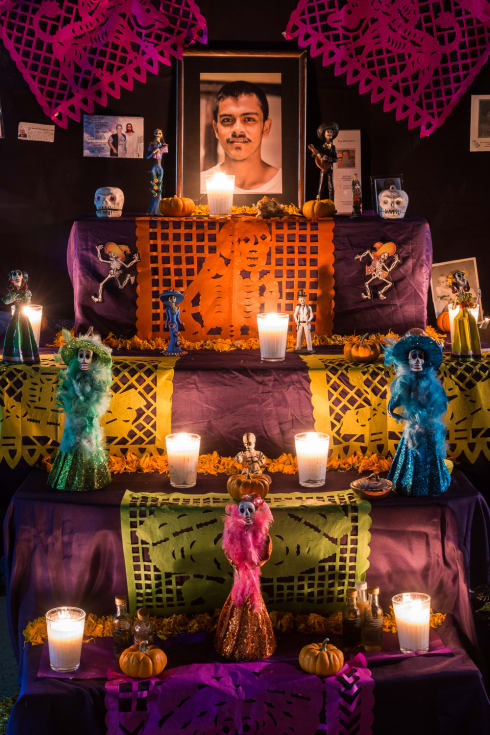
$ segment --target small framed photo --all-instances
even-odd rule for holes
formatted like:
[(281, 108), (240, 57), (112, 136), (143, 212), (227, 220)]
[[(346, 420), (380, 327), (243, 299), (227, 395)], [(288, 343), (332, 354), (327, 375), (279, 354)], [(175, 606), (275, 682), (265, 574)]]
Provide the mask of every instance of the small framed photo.
[(470, 135), (470, 152), (490, 152), (490, 95), (471, 95), (471, 112)]
[(448, 280), (448, 276), (458, 271), (462, 272), (468, 281), (470, 293), (472, 294), (475, 302), (479, 307), (479, 319), (482, 319), (480, 291), (476, 257), (470, 257), (456, 260), (437, 263), (432, 263), (431, 280), (431, 287), (434, 309), (436, 318), (447, 308), (449, 303), (452, 302), (454, 294)]
[(133, 116), (83, 115), (83, 157), (136, 158), (143, 158), (144, 146), (144, 118)]
[(253, 52), (215, 52), (193, 50), (184, 53), (179, 69), (177, 165), (177, 192), (198, 201), (206, 202), (206, 177), (218, 172), (235, 175), (234, 205), (251, 205), (266, 194), (287, 203), (292, 202), (302, 205), (304, 196), (305, 142), (305, 84), (306, 56), (304, 52), (265, 53)]
[(381, 177), (371, 177), (371, 186), (373, 210), (379, 215), (380, 213), (380, 207), (378, 197), (381, 192), (393, 185), (398, 189), (403, 189), (403, 174), (398, 174), (400, 175)]

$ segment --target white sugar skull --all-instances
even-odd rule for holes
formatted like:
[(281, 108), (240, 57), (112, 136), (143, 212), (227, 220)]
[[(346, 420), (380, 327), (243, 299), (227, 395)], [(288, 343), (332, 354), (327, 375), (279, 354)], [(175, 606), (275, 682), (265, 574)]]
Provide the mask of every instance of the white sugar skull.
[(408, 355), (408, 359), (410, 370), (416, 372), (422, 371), (425, 359), (425, 354), (423, 350), (418, 348), (410, 350)]
[(255, 507), (253, 502), (248, 500), (242, 500), (239, 505), (239, 510), (240, 516), (244, 519), (246, 524), (249, 525), (253, 523), (254, 516), (255, 512)]
[(121, 217), (124, 203), (124, 193), (120, 188), (114, 187), (102, 187), (97, 189), (94, 196), (94, 205), (95, 203), (97, 217)]
[(402, 219), (405, 215), (407, 209), (409, 198), (405, 191), (397, 189), (393, 184), (387, 189), (383, 190), (378, 197), (381, 217), (388, 219)]
[(91, 365), (93, 357), (93, 351), (89, 349), (80, 348), (78, 351), (78, 359), (81, 371), (85, 371), (89, 369)]

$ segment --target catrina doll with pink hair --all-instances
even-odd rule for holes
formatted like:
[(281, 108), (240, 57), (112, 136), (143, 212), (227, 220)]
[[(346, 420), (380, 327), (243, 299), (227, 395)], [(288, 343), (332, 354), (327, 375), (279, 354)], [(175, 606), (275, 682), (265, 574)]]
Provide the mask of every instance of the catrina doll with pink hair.
[(221, 611), (218, 623), (215, 641), (216, 650), (225, 658), (237, 661), (254, 660), (271, 656), (275, 650), (276, 644), (271, 622), (260, 589), (261, 566), (270, 558), (272, 547), (269, 530), (273, 517), (269, 507), (259, 495), (244, 495), (238, 505), (230, 504), (226, 506), (226, 514), (224, 518), (223, 550), (234, 571), (233, 587)]

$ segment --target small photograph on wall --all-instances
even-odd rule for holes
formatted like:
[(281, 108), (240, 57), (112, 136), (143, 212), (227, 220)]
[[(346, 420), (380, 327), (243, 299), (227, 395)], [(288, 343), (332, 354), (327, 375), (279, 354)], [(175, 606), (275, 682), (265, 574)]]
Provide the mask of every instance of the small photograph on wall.
[(477, 265), (477, 262), (475, 257), (461, 259), (437, 263), (432, 263), (431, 284), (432, 296), (436, 318), (447, 308), (449, 303), (453, 301), (454, 293), (452, 287), (448, 282), (448, 278), (451, 274), (460, 273), (463, 275), (458, 277), (463, 284), (465, 278), (468, 284), (468, 289), (473, 296), (475, 303), (480, 305), (480, 292)]
[(362, 180), (361, 157), (361, 139), (360, 130), (341, 130), (336, 138), (335, 143), (338, 159), (337, 163), (334, 165), (333, 178), (335, 193), (335, 206), (339, 214), (351, 214), (353, 207), (353, 179), (356, 174), (360, 182)]
[(83, 115), (83, 157), (139, 158), (143, 158), (144, 152), (144, 118), (133, 116), (119, 116)]
[(371, 177), (371, 186), (373, 210), (379, 215), (381, 210), (378, 197), (380, 193), (394, 185), (396, 189), (403, 189), (403, 177), (400, 173), (399, 175), (380, 177)]
[(470, 152), (490, 152), (490, 95), (471, 95), (471, 113), (470, 136)]

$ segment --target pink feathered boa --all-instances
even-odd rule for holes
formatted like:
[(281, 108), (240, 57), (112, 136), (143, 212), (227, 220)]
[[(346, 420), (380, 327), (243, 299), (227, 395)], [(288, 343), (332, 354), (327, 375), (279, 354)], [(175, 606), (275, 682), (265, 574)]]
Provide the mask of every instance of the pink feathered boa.
[(224, 529), (222, 545), (223, 550), (228, 559), (232, 561), (235, 566), (234, 582), (231, 594), (233, 603), (237, 606), (241, 606), (247, 601), (254, 612), (259, 612), (262, 606), (262, 598), (260, 590), (260, 564), (267, 547), (267, 539), (269, 527), (273, 521), (273, 517), (268, 505), (264, 503), (255, 511), (253, 524), (247, 525), (239, 513), (238, 506), (230, 504), (226, 506), (226, 514), (224, 518)]

